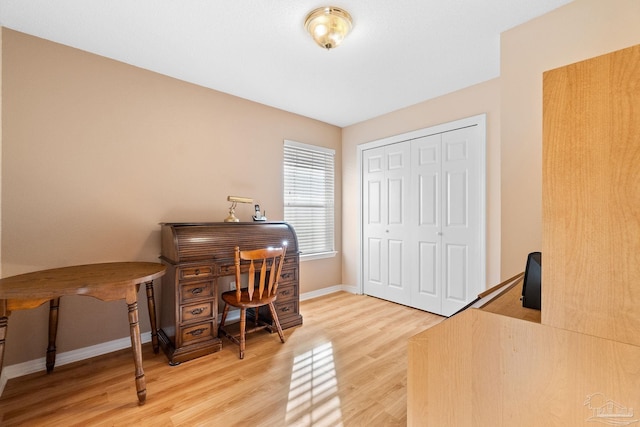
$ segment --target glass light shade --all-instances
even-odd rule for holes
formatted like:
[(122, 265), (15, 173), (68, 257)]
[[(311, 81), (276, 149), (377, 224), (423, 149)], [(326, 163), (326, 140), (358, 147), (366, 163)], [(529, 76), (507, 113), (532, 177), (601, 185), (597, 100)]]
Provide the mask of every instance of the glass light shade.
[(336, 7), (324, 7), (316, 9), (309, 14), (305, 21), (305, 28), (310, 34), (316, 43), (320, 46), (328, 50), (339, 46), (343, 40), (350, 31), (352, 27), (352, 19), (348, 12)]

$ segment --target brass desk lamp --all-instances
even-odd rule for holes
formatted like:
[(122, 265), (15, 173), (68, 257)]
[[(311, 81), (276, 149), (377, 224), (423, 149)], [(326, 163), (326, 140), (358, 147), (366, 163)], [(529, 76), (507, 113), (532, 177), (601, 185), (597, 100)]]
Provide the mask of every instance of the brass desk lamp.
[(224, 222), (237, 222), (241, 221), (235, 216), (235, 209), (238, 203), (253, 203), (253, 199), (249, 198), (233, 196), (228, 196), (227, 199), (228, 201), (233, 202), (229, 209), (229, 214), (224, 220)]

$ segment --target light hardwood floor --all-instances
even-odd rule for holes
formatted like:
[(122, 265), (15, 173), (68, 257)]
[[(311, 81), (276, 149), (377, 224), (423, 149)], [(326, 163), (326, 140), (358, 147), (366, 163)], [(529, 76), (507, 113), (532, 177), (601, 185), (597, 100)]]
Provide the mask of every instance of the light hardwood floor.
[(245, 360), (239, 360), (237, 347), (224, 338), (222, 351), (171, 367), (162, 353), (155, 355), (149, 344), (143, 345), (143, 360), (147, 384), (147, 402), (142, 407), (137, 404), (130, 349), (55, 368), (53, 374), (37, 373), (9, 380), (0, 401), (0, 425), (93, 426), (355, 426), (406, 426), (407, 338), (440, 322), (443, 317), (366, 296), (339, 292), (300, 303), (305, 324), (285, 331), (286, 343), (281, 344), (276, 333), (259, 332), (248, 336)]

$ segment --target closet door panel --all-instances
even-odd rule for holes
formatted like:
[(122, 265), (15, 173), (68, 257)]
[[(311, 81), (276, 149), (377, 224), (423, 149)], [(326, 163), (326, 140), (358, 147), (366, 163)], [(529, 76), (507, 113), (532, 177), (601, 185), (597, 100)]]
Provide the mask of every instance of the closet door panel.
[(445, 227), (468, 227), (468, 188), (467, 171), (456, 171), (447, 173), (445, 194), (447, 194), (446, 203), (446, 216)]
[(367, 223), (370, 225), (376, 224), (380, 225), (382, 216), (381, 205), (381, 200), (382, 182), (378, 180), (373, 180), (368, 182), (367, 189), (368, 202), (367, 203), (367, 210), (368, 214)]
[(368, 259), (367, 267), (368, 279), (370, 283), (380, 286), (382, 285), (382, 275), (381, 268), (382, 262), (381, 253), (382, 255), (381, 246), (382, 242), (381, 239), (375, 238), (369, 238), (367, 247)]
[(436, 242), (422, 242), (419, 244), (418, 283), (418, 293), (427, 297), (435, 298), (439, 298), (439, 288), (437, 284), (436, 274), (439, 270), (438, 266), (439, 254), (439, 244)]
[(444, 299), (443, 305), (448, 304), (461, 304), (465, 305), (469, 301), (468, 288), (468, 275), (467, 271), (468, 259), (468, 247), (465, 245), (447, 244), (445, 250), (445, 260), (444, 289), (443, 295)]
[(405, 282), (402, 268), (403, 262), (403, 246), (404, 242), (401, 240), (388, 240), (388, 287), (402, 290), (406, 284), (406, 280)]
[(404, 191), (405, 183), (403, 177), (399, 178), (389, 179), (387, 183), (388, 193), (388, 212), (387, 216), (389, 225), (402, 225), (404, 222)]
[(430, 227), (437, 227), (439, 219), (438, 209), (439, 205), (438, 201), (440, 192), (439, 189), (439, 174), (432, 172), (420, 174), (416, 177), (418, 181), (418, 192), (419, 204), (418, 208), (419, 212), (418, 220), (418, 224)]

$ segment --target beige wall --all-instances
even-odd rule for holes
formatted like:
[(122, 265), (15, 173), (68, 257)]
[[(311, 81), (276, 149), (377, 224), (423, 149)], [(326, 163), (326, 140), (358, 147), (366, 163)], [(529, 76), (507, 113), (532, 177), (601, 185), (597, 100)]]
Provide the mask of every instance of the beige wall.
[(343, 239), (343, 282), (356, 286), (358, 277), (357, 269), (359, 252), (358, 231), (358, 190), (357, 146), (364, 143), (480, 114), (487, 113), (487, 268), (487, 285), (498, 282), (500, 251), (500, 123), (500, 83), (498, 78), (489, 81), (373, 119), (343, 129), (343, 208), (342, 215), (344, 232)]
[[(341, 250), (340, 206), (341, 192), (340, 128), (180, 81), (3, 28), (3, 53), (2, 238), (2, 272), (4, 276), (64, 265), (125, 260), (157, 261), (160, 250), (159, 222), (172, 221), (221, 221), (227, 216), (228, 194), (252, 197), (261, 204), (270, 220), (283, 220), (282, 173), (282, 147), (284, 138), (336, 149), (337, 229), (337, 251)], [(89, 298), (69, 297), (61, 301), (58, 347), (59, 353), (128, 336), (125, 302), (104, 303)], [(4, 366), (43, 357), (46, 344), (47, 306), (34, 310), (14, 312), (10, 318)], [(341, 257), (301, 263), (301, 293), (341, 284)], [(239, 205), (236, 214), (244, 221), (251, 219), (252, 205)], [(141, 308), (142, 331), (149, 330), (145, 303)]]
[(640, 0), (577, 0), (557, 10), (503, 33), (501, 45), (501, 112), (501, 150), (502, 241), (501, 245), (502, 261), (502, 276), (507, 277), (522, 270), (527, 253), (542, 248), (542, 72), (640, 43)]

